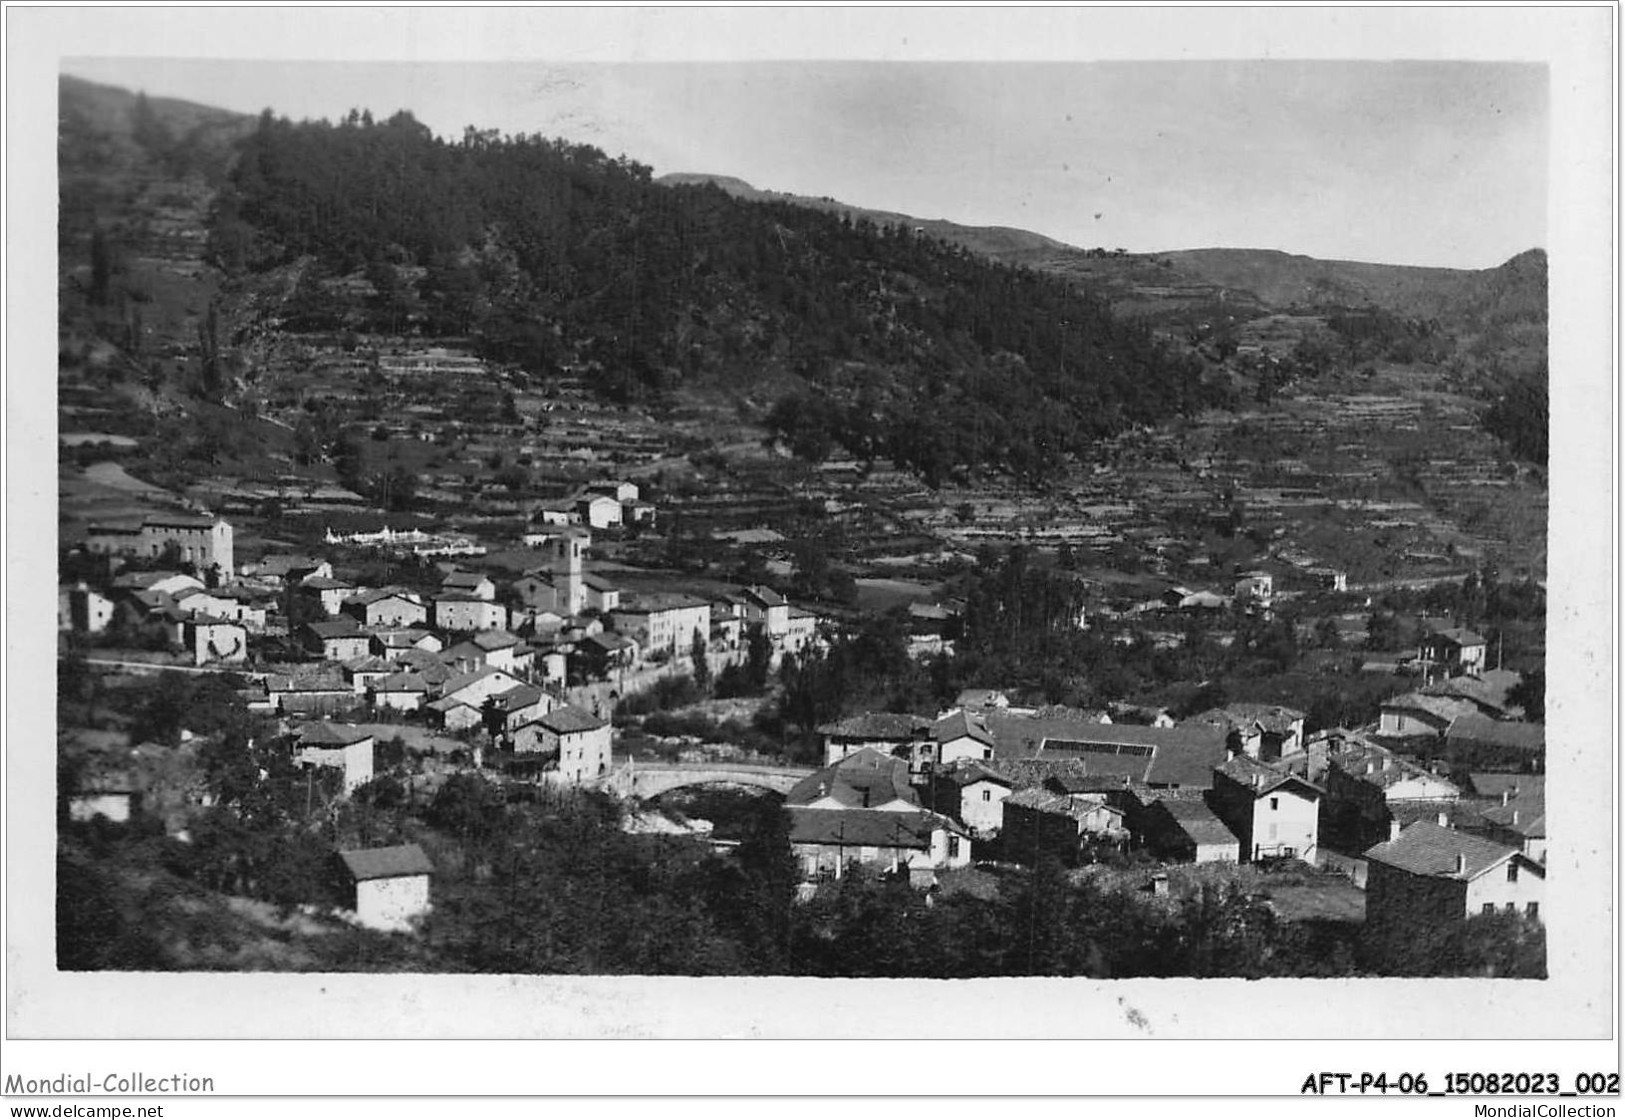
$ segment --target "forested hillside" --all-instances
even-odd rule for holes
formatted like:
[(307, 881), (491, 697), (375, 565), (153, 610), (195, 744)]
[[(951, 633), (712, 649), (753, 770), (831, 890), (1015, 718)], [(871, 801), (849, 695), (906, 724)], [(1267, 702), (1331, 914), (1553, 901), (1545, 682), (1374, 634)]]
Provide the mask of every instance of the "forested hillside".
[(266, 113), (246, 141), (213, 223), (213, 258), (237, 278), (310, 259), (283, 309), (284, 327), (469, 336), (485, 356), (544, 374), (570, 370), (620, 400), (645, 399), (681, 388), (720, 389), (751, 398), (795, 450), (812, 458), (842, 445), (855, 456), (890, 456), (935, 482), (986, 466), (1038, 481), (1100, 437), (1208, 404), (1199, 361), (1164, 348), (1145, 327), (1116, 318), (1105, 304), (1052, 277), (999, 265), (908, 230), (780, 203), (744, 202), (713, 186), (657, 185), (645, 166), (561, 141), (469, 131), (457, 142), (438, 139), (409, 115), (296, 124)]

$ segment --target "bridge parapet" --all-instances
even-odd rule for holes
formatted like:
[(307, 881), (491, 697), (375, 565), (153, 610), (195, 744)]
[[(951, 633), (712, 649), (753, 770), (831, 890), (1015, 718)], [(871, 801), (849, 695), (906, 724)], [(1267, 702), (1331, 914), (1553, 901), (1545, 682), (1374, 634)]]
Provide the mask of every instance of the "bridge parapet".
[(788, 792), (794, 785), (815, 771), (806, 768), (724, 763), (690, 763), (686, 764), (630, 764), (627, 780), (617, 780), (615, 791), (647, 799), (672, 790), (689, 786), (718, 783), (738, 784), (768, 789), (782, 794)]

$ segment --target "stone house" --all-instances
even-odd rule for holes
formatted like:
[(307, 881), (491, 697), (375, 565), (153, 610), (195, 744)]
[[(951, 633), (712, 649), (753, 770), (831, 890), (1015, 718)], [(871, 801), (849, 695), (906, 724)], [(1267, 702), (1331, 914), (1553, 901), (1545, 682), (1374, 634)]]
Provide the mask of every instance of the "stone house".
[(696, 635), (703, 640), (708, 639), (710, 632), (710, 607), (706, 602), (679, 595), (646, 595), (624, 601), (609, 614), (611, 626), (616, 632), (634, 640), (645, 658), (661, 652), (674, 656), (686, 656), (692, 647)]
[(433, 600), (435, 626), (441, 630), (456, 633), (504, 629), (508, 626), (508, 611), (503, 605), (471, 594), (459, 593), (443, 593)]
[(789, 807), (791, 849), (804, 879), (840, 878), (851, 864), (860, 864), (882, 871), (908, 871), (912, 881), (929, 885), (936, 871), (970, 864), (972, 842), (959, 824), (944, 816), (917, 808), (901, 811), (854, 808)]
[(1215, 770), (1213, 787), (1206, 801), (1238, 841), (1241, 862), (1283, 857), (1313, 862), (1318, 849), (1319, 813), (1323, 790), (1307, 780), (1240, 755)]
[(311, 576), (301, 581), (299, 585), (299, 593), (316, 601), (324, 613), (330, 617), (340, 614), (345, 601), (361, 591), (354, 584), (346, 580), (327, 577)]
[(930, 733), (932, 722), (923, 717), (904, 713), (868, 712), (819, 726), (815, 731), (822, 737), (825, 766), (831, 765), (860, 750), (871, 749), (885, 755), (901, 753), (912, 758), (917, 748), (922, 748), (931, 741)]
[(1486, 665), (1487, 642), (1484, 637), (1468, 629), (1451, 627), (1437, 630), (1423, 637), (1420, 642), (1421, 659), (1451, 676), (1481, 673)]
[(1538, 919), (1544, 896), (1545, 867), (1516, 849), (1427, 821), (1418, 821), (1363, 853), (1368, 865), (1366, 891), (1367, 924), (1374, 935), (1394, 934), (1415, 936), (1447, 928), (1477, 914), (1513, 910)]
[(113, 619), (115, 602), (82, 582), (73, 587), (60, 589), (59, 594), (59, 629), (87, 633), (99, 633), (105, 631)]
[(428, 620), (428, 607), (415, 593), (393, 588), (367, 590), (343, 601), (342, 610), (362, 624), (371, 627), (407, 628), (424, 625)]
[(554, 755), (556, 760), (555, 780), (568, 785), (578, 785), (595, 780), (608, 773), (612, 762), (611, 749), (612, 736), (609, 724), (588, 712), (572, 705), (566, 704), (546, 712), (537, 718), (516, 728), (512, 734), (515, 753), (542, 753)]
[(368, 656), (370, 651), (372, 635), (358, 626), (353, 619), (346, 617), (330, 621), (308, 623), (301, 629), (302, 644), (313, 653), (318, 654), (324, 661), (341, 662)]
[(348, 793), (373, 779), (375, 738), (371, 733), (353, 726), (323, 721), (306, 725), (298, 734), (295, 761), (301, 765), (338, 768), (343, 772), (344, 791)]
[(407, 931), (431, 909), (430, 884), (433, 868), (422, 848), (415, 843), (393, 847), (345, 851), (338, 854), (348, 877), (351, 893), (350, 902), (359, 925), (385, 932)]

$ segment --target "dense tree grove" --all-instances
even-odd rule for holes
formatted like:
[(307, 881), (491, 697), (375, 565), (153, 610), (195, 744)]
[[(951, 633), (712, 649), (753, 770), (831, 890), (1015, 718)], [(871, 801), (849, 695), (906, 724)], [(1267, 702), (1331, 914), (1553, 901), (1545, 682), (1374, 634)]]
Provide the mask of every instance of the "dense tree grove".
[(1327, 327), (1338, 336), (1343, 348), (1343, 356), (1350, 367), (1378, 359), (1408, 364), (1420, 362), (1432, 364), (1442, 361), (1452, 353), (1453, 341), (1444, 334), (1438, 321), (1406, 317), (1373, 306), (1355, 310), (1334, 309), (1327, 315)]
[[(261, 117), (217, 206), (212, 238), (215, 261), (234, 273), (300, 263), (302, 269), (283, 312), (293, 326), (470, 335), (486, 355), (547, 374), (569, 366), (623, 400), (698, 382), (750, 388), (775, 375), (787, 391), (768, 419), (796, 452), (817, 458), (838, 446), (861, 457), (892, 456), (936, 482), (986, 463), (1037, 479), (1102, 435), (1208, 404), (1195, 359), (1172, 355), (1144, 327), (1115, 319), (1105, 304), (1052, 277), (994, 264), (899, 226), (881, 227), (787, 204), (740, 201), (711, 186), (669, 186), (653, 183), (648, 167), (561, 141), (469, 131), (457, 142), (438, 139), (407, 113), (378, 122), (357, 113), (337, 124)], [(335, 299), (325, 282), (359, 272), (372, 284), (373, 296)]]
[(1520, 376), (1498, 397), (1485, 414), (1484, 423), (1487, 430), (1505, 442), (1515, 456), (1543, 466), (1547, 463), (1549, 455), (1549, 389), (1547, 368), (1543, 362), (1535, 371)]

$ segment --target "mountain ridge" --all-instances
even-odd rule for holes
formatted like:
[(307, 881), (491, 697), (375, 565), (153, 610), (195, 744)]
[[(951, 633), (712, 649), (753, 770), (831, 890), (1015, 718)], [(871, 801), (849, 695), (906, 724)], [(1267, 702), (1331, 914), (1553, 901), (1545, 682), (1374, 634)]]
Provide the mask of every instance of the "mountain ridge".
[(1264, 307), (1277, 310), (1324, 305), (1357, 306), (1368, 303), (1399, 314), (1439, 317), (1485, 295), (1486, 278), (1532, 271), (1543, 297), (1547, 259), (1544, 248), (1526, 249), (1498, 265), (1475, 269), (1324, 258), (1277, 249), (1211, 247), (1143, 252), (1083, 248), (1031, 231), (999, 226), (968, 226), (940, 219), (924, 219), (899, 212), (876, 210), (834, 200), (761, 189), (737, 177), (684, 172), (660, 176), (656, 182), (672, 185), (712, 185), (746, 200), (784, 202), (885, 224), (906, 225), (997, 260), (1078, 278), (1087, 285), (1093, 272), (1109, 285), (1124, 269), (1082, 262), (1153, 262), (1164, 270), (1155, 284), (1128, 284), (1119, 294), (1124, 300), (1143, 295), (1147, 288), (1205, 286), (1229, 296), (1253, 296)]

